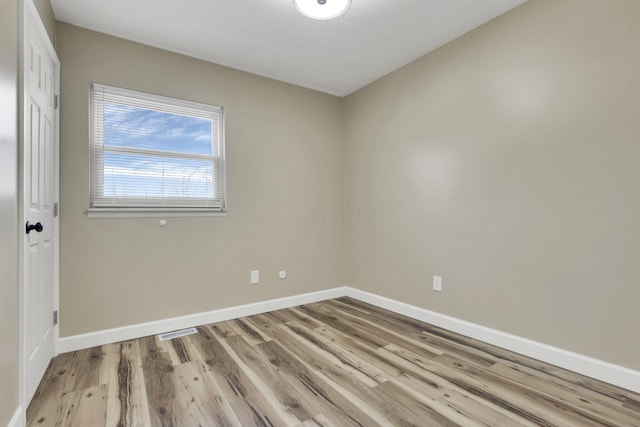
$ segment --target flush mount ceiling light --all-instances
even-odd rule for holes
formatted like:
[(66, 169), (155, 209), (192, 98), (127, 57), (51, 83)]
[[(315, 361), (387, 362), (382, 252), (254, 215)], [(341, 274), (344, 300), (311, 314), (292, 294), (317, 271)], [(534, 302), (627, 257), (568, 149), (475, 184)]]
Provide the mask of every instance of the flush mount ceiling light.
[(300, 13), (306, 16), (314, 19), (323, 20), (335, 18), (343, 14), (348, 8), (352, 0), (293, 0), (294, 4)]

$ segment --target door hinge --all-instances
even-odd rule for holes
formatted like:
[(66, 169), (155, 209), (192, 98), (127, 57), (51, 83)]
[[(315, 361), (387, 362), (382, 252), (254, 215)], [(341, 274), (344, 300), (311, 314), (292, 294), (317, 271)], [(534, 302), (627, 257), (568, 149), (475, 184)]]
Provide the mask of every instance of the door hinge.
[(53, 206), (53, 216), (54, 218), (58, 216), (59, 212), (59, 205), (56, 201)]
[(54, 95), (54, 109), (58, 109), (59, 105), (59, 95), (55, 94), (57, 95)]
[(56, 309), (53, 313), (53, 326), (56, 326), (58, 323), (58, 312)]

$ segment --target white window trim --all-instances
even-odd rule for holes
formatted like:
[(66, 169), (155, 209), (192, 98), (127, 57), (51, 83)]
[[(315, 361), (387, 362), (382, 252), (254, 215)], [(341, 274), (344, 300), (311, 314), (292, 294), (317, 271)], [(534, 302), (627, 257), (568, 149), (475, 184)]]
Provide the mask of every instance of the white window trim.
[[(225, 216), (227, 212), (225, 142), (224, 107), (200, 103), (98, 84), (91, 82), (89, 94), (90, 112), (89, 116), (90, 142), (90, 201), (87, 213), (89, 218), (134, 218), (138, 217), (149, 218), (176, 217), (204, 217)], [(139, 207), (135, 205), (137, 201), (145, 201), (144, 198), (131, 198), (129, 207), (124, 205), (118, 206), (118, 200), (104, 198), (100, 200), (95, 196), (96, 186), (102, 185), (104, 178), (98, 184), (94, 180), (94, 163), (100, 162), (101, 152), (97, 152), (95, 147), (102, 144), (102, 135), (97, 135), (94, 120), (94, 88), (111, 93), (142, 100), (146, 103), (152, 104), (156, 103), (165, 106), (190, 109), (196, 111), (207, 111), (214, 112), (219, 115), (219, 155), (213, 158), (214, 163), (217, 163), (220, 170), (218, 187), (220, 196), (219, 203), (209, 206), (203, 206), (214, 199), (192, 200), (187, 199), (178, 204), (174, 198), (167, 206), (162, 206), (162, 199), (157, 199), (159, 204), (146, 206), (142, 202)], [(191, 155), (186, 153), (175, 156), (181, 158), (196, 157), (203, 157), (197, 154)], [(128, 152), (127, 147), (114, 150)], [(95, 175), (103, 173), (104, 169), (100, 168)], [(173, 112), (169, 109), (162, 108), (161, 111)], [(170, 153), (166, 153), (168, 157), (173, 157)], [(161, 150), (153, 151), (155, 155)], [(145, 151), (136, 149), (135, 151)]]
[(178, 208), (160, 208), (156, 209), (152, 208), (89, 208), (87, 211), (88, 218), (98, 219), (119, 218), (179, 218), (202, 217), (222, 217), (227, 215), (227, 211), (209, 209), (187, 208), (180, 209)]

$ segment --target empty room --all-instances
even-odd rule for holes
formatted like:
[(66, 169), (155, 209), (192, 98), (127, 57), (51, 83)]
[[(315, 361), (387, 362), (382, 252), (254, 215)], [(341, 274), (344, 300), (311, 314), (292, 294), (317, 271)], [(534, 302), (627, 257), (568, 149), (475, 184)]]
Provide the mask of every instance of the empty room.
[(1, 0), (0, 21), (0, 426), (640, 426), (640, 0)]

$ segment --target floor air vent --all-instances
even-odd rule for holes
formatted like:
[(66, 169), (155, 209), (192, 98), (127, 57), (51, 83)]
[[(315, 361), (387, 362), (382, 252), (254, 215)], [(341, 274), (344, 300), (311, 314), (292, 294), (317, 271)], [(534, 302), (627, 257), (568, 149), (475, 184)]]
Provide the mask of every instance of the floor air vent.
[(189, 329), (184, 329), (176, 331), (166, 333), (158, 335), (159, 340), (161, 341), (165, 341), (180, 337), (181, 337), (198, 333), (198, 331), (194, 328), (187, 328)]

